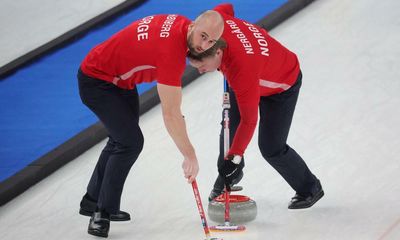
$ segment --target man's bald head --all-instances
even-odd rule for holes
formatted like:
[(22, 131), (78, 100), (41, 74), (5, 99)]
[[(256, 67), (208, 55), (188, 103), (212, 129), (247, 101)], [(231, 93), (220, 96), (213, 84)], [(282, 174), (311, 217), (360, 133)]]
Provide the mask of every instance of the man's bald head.
[(223, 32), (224, 28), (224, 21), (221, 15), (217, 12), (212, 10), (209, 10), (205, 12), (198, 16), (194, 22), (195, 25), (202, 27), (207, 27), (216, 35), (215, 37), (217, 41), (221, 36)]
[(188, 34), (188, 46), (191, 51), (195, 53), (199, 53), (203, 52), (213, 46), (217, 40), (221, 37), (224, 29), (224, 22), (222, 16), (217, 12), (212, 10), (208, 10), (197, 17), (190, 27)]

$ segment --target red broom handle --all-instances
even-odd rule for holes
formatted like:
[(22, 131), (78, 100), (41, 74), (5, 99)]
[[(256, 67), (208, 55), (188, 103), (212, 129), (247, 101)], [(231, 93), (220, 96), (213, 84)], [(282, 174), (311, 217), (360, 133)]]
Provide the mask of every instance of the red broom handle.
[(199, 213), (202, 223), (205, 234), (208, 240), (210, 237), (210, 233), (209, 228), (207, 224), (206, 218), (202, 203), (196, 180), (195, 180), (192, 182), (192, 186), (194, 194), (198, 209)]

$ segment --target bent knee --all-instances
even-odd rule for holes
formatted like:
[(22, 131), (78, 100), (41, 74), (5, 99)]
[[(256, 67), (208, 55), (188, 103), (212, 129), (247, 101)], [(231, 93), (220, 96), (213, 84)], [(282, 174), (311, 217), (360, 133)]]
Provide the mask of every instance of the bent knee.
[(144, 144), (144, 138), (141, 132), (139, 132), (135, 134), (130, 134), (125, 137), (120, 141), (118, 141), (118, 148), (120, 148), (122, 150), (132, 152), (139, 153), (142, 151)]
[(268, 162), (273, 161), (275, 160), (273, 159), (278, 159), (282, 156), (287, 152), (288, 148), (287, 146), (280, 148), (276, 149), (264, 147), (259, 146), (260, 151), (262, 155)]

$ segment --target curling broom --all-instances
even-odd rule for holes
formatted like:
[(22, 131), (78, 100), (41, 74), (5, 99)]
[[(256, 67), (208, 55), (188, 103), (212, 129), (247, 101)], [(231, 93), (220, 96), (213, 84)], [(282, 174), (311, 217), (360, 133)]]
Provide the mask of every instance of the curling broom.
[[(226, 79), (224, 79), (224, 83), (223, 106), (223, 120), (224, 134), (223, 139), (224, 137), (224, 155), (226, 156), (230, 147), (229, 132), (229, 113), (230, 105), (229, 90), (229, 86)], [(230, 223), (230, 189), (226, 188), (225, 189), (225, 215), (224, 217), (225, 221), (224, 225), (211, 226), (210, 229), (212, 231), (243, 231), (246, 229), (245, 226), (241, 225), (235, 225)]]

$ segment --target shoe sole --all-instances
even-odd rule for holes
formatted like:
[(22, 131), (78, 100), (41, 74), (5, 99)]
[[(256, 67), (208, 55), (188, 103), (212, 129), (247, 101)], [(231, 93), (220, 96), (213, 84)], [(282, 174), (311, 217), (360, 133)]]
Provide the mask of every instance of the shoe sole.
[[(122, 218), (124, 219), (113, 217), (115, 216), (111, 214), (110, 217), (110, 221), (119, 222), (125, 221), (129, 221), (131, 220), (130, 216), (129, 218)], [(88, 211), (81, 208), (79, 211), (79, 214), (85, 216), (91, 217), (93, 213), (93, 212)]]
[(242, 191), (243, 189), (243, 187), (242, 186), (238, 186), (236, 185), (231, 187), (231, 192), (233, 192)]
[(306, 205), (299, 207), (290, 207), (289, 205), (288, 209), (304, 209), (312, 207), (312, 206), (324, 196), (324, 192), (322, 189), (322, 191), (318, 193), (314, 201), (307, 205)]
[(88, 234), (93, 235), (99, 237), (107, 238), (108, 236), (108, 232), (107, 234), (96, 232), (98, 231), (94, 231), (88, 230)]

